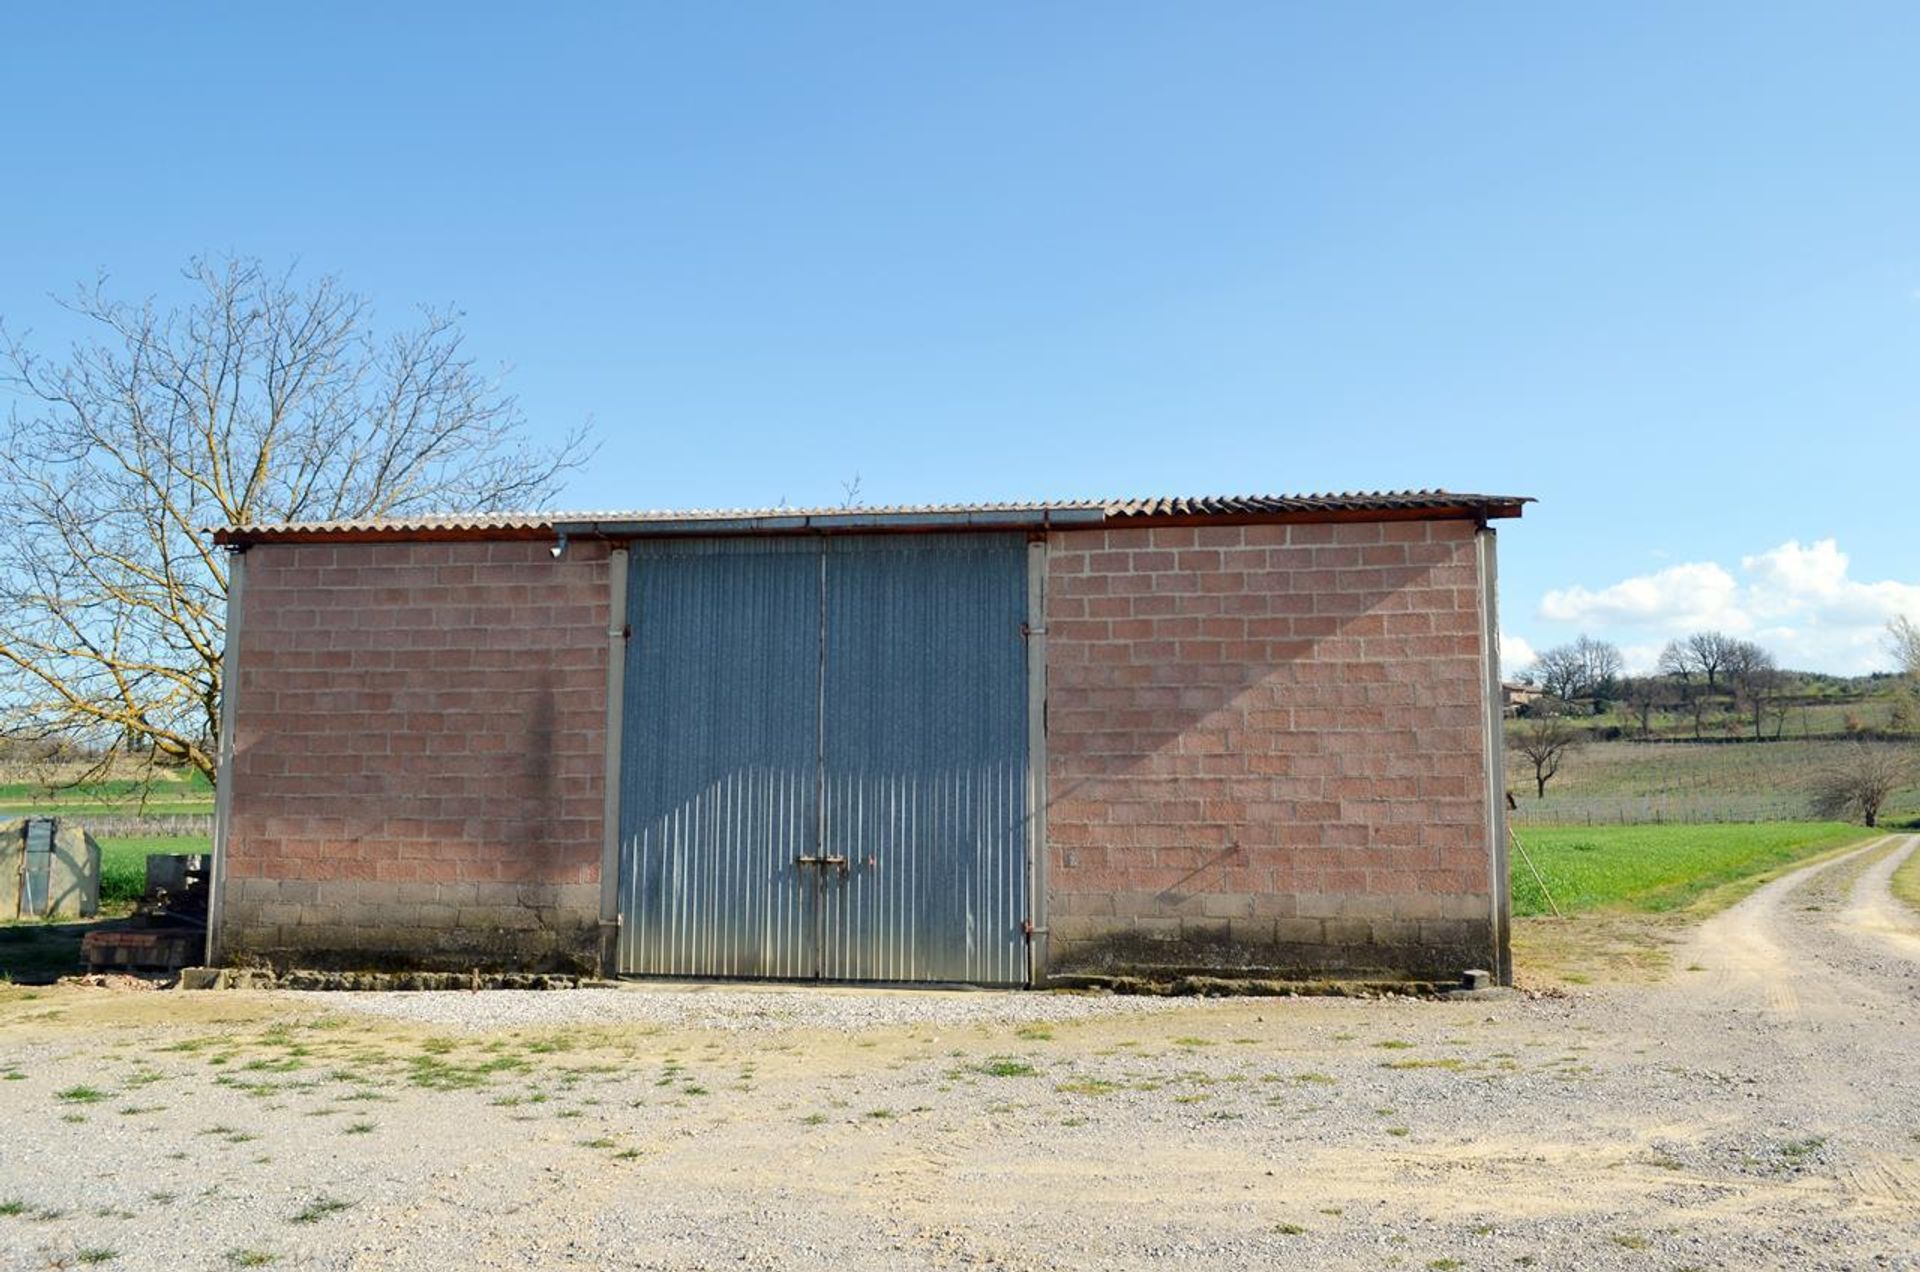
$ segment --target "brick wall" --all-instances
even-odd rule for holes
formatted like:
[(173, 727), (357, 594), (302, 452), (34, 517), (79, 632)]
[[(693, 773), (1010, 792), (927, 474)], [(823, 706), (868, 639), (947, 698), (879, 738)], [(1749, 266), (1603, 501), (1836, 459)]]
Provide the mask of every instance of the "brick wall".
[(1439, 521), (1058, 532), (1052, 537), (1048, 581), (1049, 920), (1053, 971), (1184, 969), (1396, 971), (1446, 977), (1491, 962), (1489, 847), (1485, 826), (1480, 601), (1471, 522)]
[(239, 641), (231, 828), (227, 848), (222, 937), (225, 958), (311, 966), (334, 963), (455, 968), (491, 965), (597, 967), (608, 595), (607, 555), (601, 544), (576, 544), (558, 561), (543, 542), (258, 545), (247, 552)]

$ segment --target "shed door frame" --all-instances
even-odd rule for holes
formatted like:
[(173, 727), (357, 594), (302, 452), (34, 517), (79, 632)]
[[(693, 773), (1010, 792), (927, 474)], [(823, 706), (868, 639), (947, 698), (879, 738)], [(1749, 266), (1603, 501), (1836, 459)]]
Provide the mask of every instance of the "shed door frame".
[[(1027, 621), (1024, 632), (1026, 647), (1026, 832), (1024, 838), (1027, 882), (1026, 951), (1026, 985), (1031, 988), (1045, 983), (1049, 956), (1047, 807), (1048, 803), (1047, 704), (1047, 607), (1048, 535), (1042, 530), (1027, 534), (1026, 553)], [(629, 561), (633, 540), (614, 541), (609, 554), (609, 605), (606, 746), (601, 874), (602, 973), (620, 976), (623, 913), (619, 893), (624, 854), (622, 832), (621, 769), (629, 722), (625, 720), (625, 682), (632, 629), (629, 623)]]

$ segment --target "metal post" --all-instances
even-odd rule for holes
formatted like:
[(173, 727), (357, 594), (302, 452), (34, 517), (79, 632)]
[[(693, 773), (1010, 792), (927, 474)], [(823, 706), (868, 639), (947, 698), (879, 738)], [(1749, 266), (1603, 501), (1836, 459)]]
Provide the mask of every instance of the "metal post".
[(1507, 821), (1504, 794), (1504, 739), (1497, 598), (1497, 538), (1493, 528), (1483, 525), (1476, 532), (1476, 563), (1480, 587), (1481, 651), (1483, 678), (1483, 704), (1486, 822), (1489, 858), (1492, 971), (1499, 985), (1512, 983), (1510, 930), (1511, 916)]
[(206, 966), (217, 966), (224, 956), (223, 937), (227, 865), (232, 816), (236, 705), (240, 677), (239, 650), (244, 611), (245, 551), (228, 553), (228, 580), (221, 671), (215, 813), (209, 879), (208, 922), (204, 959)]
[(1028, 684), (1028, 770), (1027, 785), (1029, 805), (1029, 911), (1031, 928), (1028, 945), (1030, 986), (1037, 986), (1045, 982), (1048, 961), (1047, 868), (1047, 757), (1046, 734), (1047, 655), (1046, 580), (1049, 547), (1044, 535), (1029, 540), (1026, 655)]
[(629, 552), (624, 545), (613, 547), (608, 553), (609, 605), (607, 640), (607, 680), (604, 769), (604, 798), (600, 898), (601, 974), (615, 976), (619, 970), (621, 922), (619, 889), (621, 861), (620, 792), (623, 767), (624, 681), (628, 636), (628, 600)]

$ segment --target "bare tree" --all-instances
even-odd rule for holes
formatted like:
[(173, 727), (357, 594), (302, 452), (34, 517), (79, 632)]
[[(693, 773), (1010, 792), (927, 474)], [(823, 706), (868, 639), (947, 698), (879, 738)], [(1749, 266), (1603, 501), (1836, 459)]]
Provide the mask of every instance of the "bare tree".
[(0, 330), (0, 380), (17, 398), (0, 433), (0, 717), (12, 735), (85, 741), (104, 764), (128, 750), (214, 775), (228, 563), (200, 531), (214, 525), (494, 510), (542, 503), (590, 453), (580, 432), (549, 449), (526, 442), (519, 407), (463, 353), (457, 313), (431, 310), (408, 330), (379, 330), (368, 302), (329, 276), (301, 284), (250, 259), (192, 262), (193, 300), (172, 310), (112, 299), (99, 282), (67, 303), (92, 334), (61, 358), (46, 358), (16, 334)]
[(1892, 747), (1856, 742), (1847, 747), (1846, 755), (1815, 774), (1811, 785), (1813, 814), (1822, 818), (1858, 820), (1867, 827), (1876, 827), (1880, 813), (1889, 799), (1912, 777), (1912, 767), (1907, 757)]
[(1582, 635), (1572, 643), (1552, 648), (1540, 654), (1531, 670), (1546, 693), (1565, 702), (1587, 699), (1606, 700), (1616, 692), (1624, 663), (1618, 649), (1611, 644)]
[(1580, 745), (1582, 735), (1565, 718), (1549, 710), (1542, 710), (1528, 718), (1515, 735), (1515, 747), (1533, 767), (1537, 799), (1543, 799), (1546, 786), (1557, 774), (1565, 757)]
[(1659, 676), (1643, 675), (1630, 678), (1623, 683), (1621, 693), (1636, 722), (1640, 736), (1646, 738), (1651, 736), (1651, 714), (1669, 701), (1671, 694), (1669, 682)]
[(1736, 639), (1716, 631), (1703, 631), (1669, 643), (1660, 655), (1659, 668), (1662, 672), (1690, 681), (1694, 675), (1704, 676), (1709, 693), (1717, 687), (1718, 677), (1728, 664)]
[(1730, 643), (1725, 652), (1724, 674), (1733, 689), (1736, 700), (1745, 704), (1751, 714), (1755, 740), (1762, 739), (1765, 714), (1779, 688), (1782, 678), (1773, 655), (1753, 642), (1737, 640)]

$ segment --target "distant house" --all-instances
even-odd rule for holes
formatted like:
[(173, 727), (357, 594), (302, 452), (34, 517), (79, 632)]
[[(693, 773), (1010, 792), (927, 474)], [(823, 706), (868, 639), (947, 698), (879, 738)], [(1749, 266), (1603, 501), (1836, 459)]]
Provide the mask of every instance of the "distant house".
[(1501, 685), (1503, 704), (1503, 714), (1510, 718), (1518, 715), (1533, 703), (1545, 696), (1545, 691), (1538, 686), (1516, 681), (1503, 681)]
[(467, 516), (228, 527), (215, 538), (234, 554), (211, 941), (213, 959), (307, 966), (570, 968), (616, 974), (1029, 985), (1063, 974), (1394, 974), (1451, 978), (1470, 966), (1509, 975), (1493, 520), (1520, 516), (1524, 498), (1421, 492), (738, 512)]

